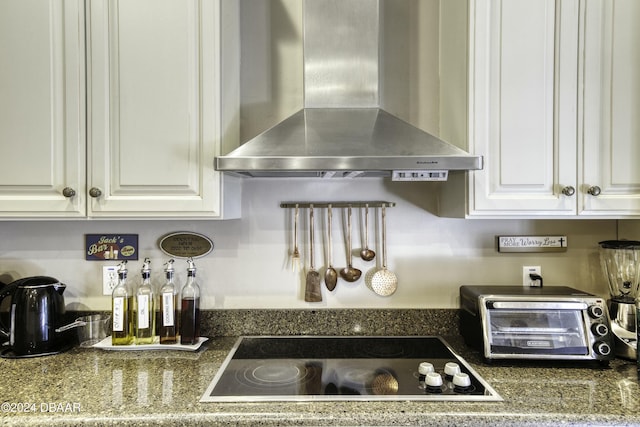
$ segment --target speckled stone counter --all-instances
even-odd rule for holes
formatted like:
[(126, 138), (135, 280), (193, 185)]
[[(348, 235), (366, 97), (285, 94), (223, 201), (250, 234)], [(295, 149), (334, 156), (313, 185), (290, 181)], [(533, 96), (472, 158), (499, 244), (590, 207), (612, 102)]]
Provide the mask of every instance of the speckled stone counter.
[[(235, 336), (213, 337), (199, 352), (139, 351), (116, 352), (76, 347), (60, 355), (26, 359), (0, 359), (0, 368), (3, 373), (0, 385), (0, 424), (9, 426), (94, 425), (181, 425), (189, 426), (220, 425), (244, 426), (269, 425), (484, 425), (640, 425), (640, 392), (636, 364), (630, 361), (615, 360), (607, 368), (565, 364), (561, 367), (539, 366), (532, 364), (485, 364), (477, 352), (466, 347), (458, 334), (441, 333), (445, 338), (503, 398), (504, 402), (407, 402), (199, 403), (200, 398), (236, 340)], [(284, 335), (297, 328), (289, 322), (295, 318), (301, 321), (299, 334), (330, 335), (335, 321), (352, 325), (342, 334), (353, 335), (434, 335), (433, 331), (457, 331), (455, 310), (347, 311), (341, 313), (316, 311), (300, 312), (291, 311), (207, 313), (203, 327), (210, 328), (225, 318), (226, 331), (233, 331), (235, 335), (271, 334)], [(239, 334), (231, 324), (240, 326), (249, 317), (257, 322)], [(279, 325), (276, 329), (261, 330), (261, 317), (272, 317), (271, 325)], [(373, 328), (384, 322), (395, 325), (383, 328), (383, 333), (374, 333)], [(305, 330), (307, 320), (316, 320), (316, 329)], [(433, 324), (416, 324), (416, 320), (426, 318)], [(402, 326), (404, 333), (397, 333)]]

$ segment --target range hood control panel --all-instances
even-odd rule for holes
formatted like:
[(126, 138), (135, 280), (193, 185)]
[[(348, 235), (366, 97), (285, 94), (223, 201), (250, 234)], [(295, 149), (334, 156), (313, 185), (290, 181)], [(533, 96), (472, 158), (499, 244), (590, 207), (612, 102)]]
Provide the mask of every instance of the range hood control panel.
[(392, 171), (392, 181), (447, 181), (448, 177), (448, 170), (404, 170), (400, 171)]

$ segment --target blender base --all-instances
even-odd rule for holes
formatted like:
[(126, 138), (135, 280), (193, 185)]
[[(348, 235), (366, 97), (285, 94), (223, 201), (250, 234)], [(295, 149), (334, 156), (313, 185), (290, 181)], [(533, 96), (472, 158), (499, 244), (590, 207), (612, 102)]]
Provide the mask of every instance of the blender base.
[(614, 354), (619, 357), (627, 359), (637, 360), (636, 306), (633, 304), (613, 299), (608, 301), (609, 314), (611, 318), (611, 327), (614, 338)]
[[(613, 329), (614, 345), (614, 354), (618, 357), (624, 358), (626, 359), (637, 360), (637, 339), (635, 338), (624, 337), (619, 335), (616, 331), (616, 329), (623, 329), (619, 327), (615, 328), (612, 324)], [(622, 330), (628, 334), (629, 332), (625, 330)]]

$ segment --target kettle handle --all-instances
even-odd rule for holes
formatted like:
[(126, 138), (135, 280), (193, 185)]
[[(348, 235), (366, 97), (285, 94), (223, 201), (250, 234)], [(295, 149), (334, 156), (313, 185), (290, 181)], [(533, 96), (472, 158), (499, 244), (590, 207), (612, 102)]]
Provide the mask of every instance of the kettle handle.
[[(13, 294), (18, 285), (18, 281), (15, 281), (10, 284), (3, 286), (0, 290), (0, 305), (4, 299), (8, 296)], [(10, 337), (10, 328), (3, 324), (2, 320), (2, 316), (0, 316), (0, 337), (3, 337), (7, 339)]]

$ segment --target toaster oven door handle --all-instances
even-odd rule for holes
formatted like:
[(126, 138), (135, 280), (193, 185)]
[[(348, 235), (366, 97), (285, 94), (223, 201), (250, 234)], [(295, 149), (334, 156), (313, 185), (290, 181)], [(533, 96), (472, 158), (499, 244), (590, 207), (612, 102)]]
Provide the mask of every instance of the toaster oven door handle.
[(486, 306), (490, 309), (520, 309), (529, 310), (542, 309), (579, 310), (583, 310), (587, 308), (587, 304), (585, 302), (555, 301), (546, 301), (542, 302), (528, 301), (489, 301)]

